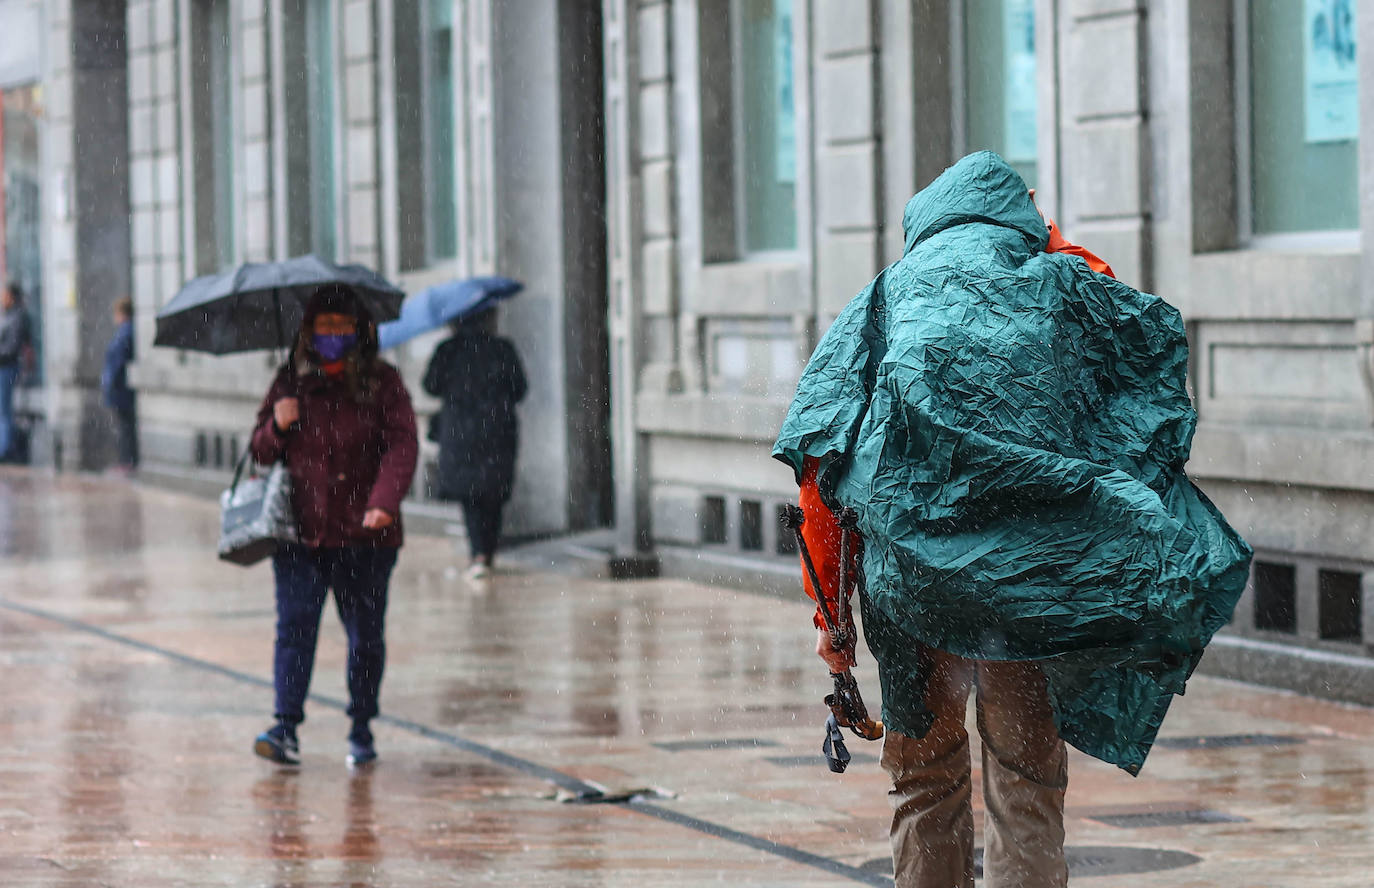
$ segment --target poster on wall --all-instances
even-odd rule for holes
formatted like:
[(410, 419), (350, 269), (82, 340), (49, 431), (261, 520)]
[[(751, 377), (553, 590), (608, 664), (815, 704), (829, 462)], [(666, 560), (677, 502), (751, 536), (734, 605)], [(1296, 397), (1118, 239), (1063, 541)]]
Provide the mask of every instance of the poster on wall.
[(1356, 140), (1358, 133), (1358, 81), (1356, 57), (1356, 0), (1304, 0), (1304, 93), (1305, 139), (1308, 144)]
[(794, 184), (797, 175), (793, 61), (792, 0), (775, 0), (774, 13), (775, 30), (774, 39), (774, 81), (776, 85), (776, 125), (775, 166), (777, 182), (781, 184)]
[(1004, 157), (1013, 162), (1035, 162), (1037, 155), (1037, 105), (1034, 0), (1003, 0), (1004, 94)]

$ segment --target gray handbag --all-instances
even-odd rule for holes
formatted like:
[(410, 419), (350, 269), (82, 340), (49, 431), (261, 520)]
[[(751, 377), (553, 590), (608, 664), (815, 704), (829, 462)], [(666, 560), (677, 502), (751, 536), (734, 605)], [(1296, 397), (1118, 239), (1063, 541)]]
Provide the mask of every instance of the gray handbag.
[(259, 476), (255, 467), (246, 479), (241, 479), (245, 464), (251, 461), (250, 452), (246, 449), (238, 463), (232, 484), (221, 496), (221, 530), (218, 548), (219, 559), (246, 566), (254, 564), (272, 555), (280, 542), (299, 542), (298, 528), (291, 501), (292, 480), (284, 460), (273, 464), (265, 476)]

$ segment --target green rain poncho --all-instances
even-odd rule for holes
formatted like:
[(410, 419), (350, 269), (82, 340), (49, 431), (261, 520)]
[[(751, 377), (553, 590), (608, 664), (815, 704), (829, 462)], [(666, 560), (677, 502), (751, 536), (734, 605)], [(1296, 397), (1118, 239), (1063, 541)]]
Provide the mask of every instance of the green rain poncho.
[(1040, 661), (1062, 737), (1084, 752), (1138, 773), (1174, 694), (1180, 694), (1211, 636), (1227, 622), (1246, 581), (1251, 550), (1184, 473), (1196, 420), (1185, 386), (1189, 353), (1180, 314), (1165, 302), (1093, 271), (1077, 256), (1045, 252), (1047, 229), (1019, 176), (997, 154), (983, 152), (963, 158), (908, 203), (903, 217), (907, 252), (850, 302), (821, 341), (808, 364), (773, 452), (800, 475), (805, 456), (820, 459), (819, 488), (831, 505), (856, 509), (864, 538), (865, 636), (879, 664), (885, 722), (898, 732), (919, 737), (928, 729), (922, 644), (968, 658)]

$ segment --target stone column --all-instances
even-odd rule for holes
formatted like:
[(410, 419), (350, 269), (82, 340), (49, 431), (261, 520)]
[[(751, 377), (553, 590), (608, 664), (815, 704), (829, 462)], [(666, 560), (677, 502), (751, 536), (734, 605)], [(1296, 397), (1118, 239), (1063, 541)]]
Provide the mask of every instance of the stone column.
[(603, 0), (603, 24), (605, 83), (608, 259), (613, 461), (617, 555), (628, 559), (644, 555), (652, 548), (649, 512), (649, 473), (646, 437), (637, 430), (634, 403), (642, 359), (640, 353), (643, 322), (643, 275), (644, 190), (641, 137), (641, 102), (638, 3), (633, 0)]
[(815, 0), (813, 8), (817, 26), (813, 34), (812, 56), (815, 96), (815, 277), (820, 330), (883, 266), (882, 230), (885, 216), (880, 121), (879, 71), (876, 38), (878, 11), (875, 0)]
[(1070, 239), (1089, 244), (1101, 255), (1108, 256), (1120, 280), (1142, 290), (1151, 287), (1151, 262), (1148, 106), (1146, 84), (1148, 36), (1146, 4), (1138, 0), (1065, 0), (1061, 6), (1060, 39), (1061, 162), (1058, 185), (1062, 209), (1061, 224)]
[(375, 10), (373, 0), (343, 0), (340, 8), (343, 32), (340, 65), (342, 84), (340, 99), (342, 122), (343, 193), (340, 207), (345, 227), (340, 257), (375, 268), (380, 264), (380, 251), (378, 149), (379, 133), (376, 94), (378, 56), (375, 35)]

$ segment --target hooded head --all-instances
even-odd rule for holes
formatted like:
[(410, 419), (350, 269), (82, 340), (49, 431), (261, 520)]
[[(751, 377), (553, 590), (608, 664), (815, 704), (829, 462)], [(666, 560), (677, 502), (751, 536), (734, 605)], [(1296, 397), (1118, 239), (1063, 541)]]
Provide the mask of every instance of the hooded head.
[[(369, 398), (374, 387), (378, 360), (378, 342), (376, 326), (371, 314), (352, 288), (338, 284), (327, 284), (316, 289), (307, 302), (293, 354), (298, 375), (320, 374), (326, 366), (339, 367), (353, 397), (361, 399)], [(342, 315), (353, 318), (356, 323), (356, 337), (350, 342), (340, 341), (340, 337), (321, 338), (316, 336), (316, 322), (320, 315)], [(332, 353), (334, 348), (340, 348), (340, 353)]]
[(942, 231), (969, 223), (991, 224), (1024, 233), (1034, 249), (1043, 250), (1048, 240), (1046, 223), (1030, 197), (1026, 183), (1002, 157), (992, 151), (981, 151), (965, 156), (907, 202), (904, 214), (905, 251), (910, 252), (917, 244)]

